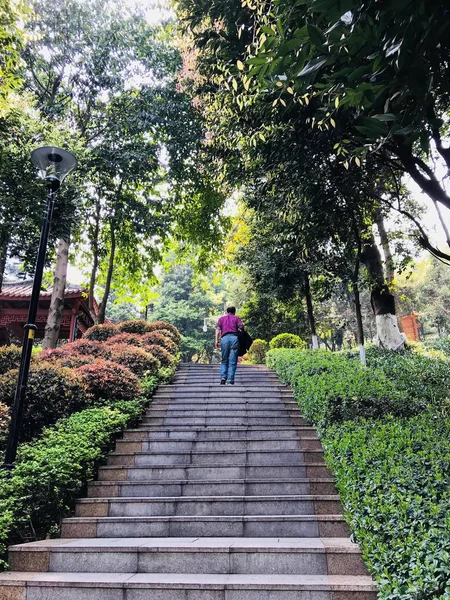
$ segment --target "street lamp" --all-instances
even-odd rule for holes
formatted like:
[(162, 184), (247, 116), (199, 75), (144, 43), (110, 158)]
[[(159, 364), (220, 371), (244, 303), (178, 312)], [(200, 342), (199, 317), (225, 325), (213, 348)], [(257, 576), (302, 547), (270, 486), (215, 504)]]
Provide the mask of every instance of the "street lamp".
[(36, 319), (49, 233), (56, 193), (65, 177), (76, 168), (77, 162), (74, 156), (65, 150), (55, 147), (42, 147), (32, 151), (31, 160), (34, 165), (40, 169), (40, 173), (47, 183), (47, 202), (41, 232), (32, 291), (24, 334), (18, 380), (11, 412), (11, 419), (5, 455), (4, 468), (11, 470), (16, 456), (19, 435), (25, 399), (32, 351), (36, 329)]

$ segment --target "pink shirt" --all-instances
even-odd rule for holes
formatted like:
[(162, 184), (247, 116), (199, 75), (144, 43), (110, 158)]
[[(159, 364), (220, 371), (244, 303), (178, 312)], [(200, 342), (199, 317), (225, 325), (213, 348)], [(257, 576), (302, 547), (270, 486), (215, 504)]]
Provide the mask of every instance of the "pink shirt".
[(223, 336), (228, 333), (238, 334), (238, 328), (243, 328), (243, 323), (239, 317), (230, 313), (228, 313), (218, 319), (217, 328), (221, 330), (221, 335)]

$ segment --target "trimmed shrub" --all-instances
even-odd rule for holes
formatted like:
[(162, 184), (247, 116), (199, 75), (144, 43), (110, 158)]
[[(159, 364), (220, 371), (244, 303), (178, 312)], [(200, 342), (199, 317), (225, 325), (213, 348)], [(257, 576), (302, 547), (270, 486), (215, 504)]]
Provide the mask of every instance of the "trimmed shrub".
[[(319, 426), (327, 463), (333, 471), (348, 521), (368, 566), (378, 583), (380, 599), (389, 600), (450, 599), (450, 530), (448, 512), (450, 501), (450, 450), (448, 444), (450, 421), (442, 380), (449, 365), (446, 358), (415, 347), (399, 354), (370, 347), (367, 352), (369, 368), (363, 368), (353, 353), (328, 353), (324, 351), (272, 350), (267, 354), (267, 364), (275, 368), (283, 381), (291, 384), (303, 413)], [(415, 381), (418, 381), (418, 393), (414, 392)], [(428, 362), (439, 361), (439, 366)]]
[(446, 599), (450, 597), (450, 525), (449, 521), (450, 485), (450, 419), (435, 419), (429, 413), (409, 419), (388, 419), (377, 421), (348, 422), (330, 429), (323, 439), (328, 464), (334, 473), (347, 518), (356, 540), (360, 545), (367, 565), (378, 582), (380, 598), (391, 600)]
[(413, 400), (379, 369), (367, 369), (356, 360), (348, 360), (345, 353), (332, 353), (324, 350), (308, 351), (287, 349), (271, 350), (267, 353), (267, 364), (276, 370), (283, 382), (288, 383), (293, 387), (295, 396), (302, 410), (303, 416), (322, 429), (330, 424), (360, 417), (379, 418), (388, 414), (401, 417), (410, 417), (418, 414), (427, 408), (427, 403), (419, 398)]
[(100, 325), (95, 325), (88, 329), (83, 336), (83, 340), (84, 339), (92, 340), (102, 342), (117, 334), (118, 330), (116, 326), (112, 324), (98, 324)]
[(246, 359), (250, 362), (257, 364), (264, 364), (267, 351), (269, 350), (269, 345), (267, 341), (260, 339), (255, 339), (253, 342), (251, 347), (247, 354)]
[(95, 357), (79, 354), (63, 354), (59, 356), (58, 355), (48, 354), (45, 350), (36, 360), (37, 362), (42, 361), (52, 364), (56, 362), (61, 366), (74, 369), (86, 364), (91, 364), (95, 359)]
[(10, 415), (9, 408), (6, 404), (0, 403), (0, 447), (2, 446), (7, 434), (9, 426), (10, 420)]
[(53, 349), (46, 349), (41, 351), (38, 356), (33, 359), (36, 361), (41, 361), (50, 362), (59, 361), (65, 357), (66, 355), (62, 348), (57, 348)]
[(118, 333), (120, 334), (115, 335), (103, 343), (107, 347), (117, 344), (128, 344), (134, 346), (143, 346), (143, 336), (140, 334), (122, 333)]
[(148, 346), (153, 345), (157, 345), (161, 346), (165, 349), (172, 354), (176, 354), (178, 350), (177, 344), (169, 337), (164, 334), (164, 332), (153, 331), (144, 335), (142, 339), (143, 345)]
[(442, 399), (450, 397), (448, 382), (450, 378), (450, 357), (437, 350), (427, 350), (420, 344), (415, 344), (400, 352), (393, 352), (373, 346), (369, 346), (366, 353), (369, 367), (374, 367), (382, 371), (388, 379), (395, 381), (396, 387), (403, 392), (422, 404), (440, 406)]
[[(53, 424), (60, 418), (69, 415), (73, 412), (83, 408), (90, 403), (91, 398), (81, 378), (75, 371), (61, 366), (58, 362), (52, 363), (37, 361), (32, 364), (29, 375), (21, 435), (21, 441), (28, 441), (42, 431), (43, 427)], [(18, 369), (14, 369), (0, 377), (0, 402), (9, 406), (13, 404), (18, 375)]]
[(0, 375), (5, 373), (12, 369), (19, 368), (21, 356), (21, 348), (14, 346), (0, 346)]
[(449, 356), (450, 356), (450, 335), (449, 337), (442, 339), (435, 340), (430, 346), (433, 349), (440, 351)]
[(65, 354), (75, 354), (85, 355), (97, 358), (108, 358), (109, 353), (103, 344), (96, 340), (85, 339), (81, 339), (72, 343), (63, 345), (62, 349)]
[(307, 344), (298, 336), (293, 334), (283, 333), (273, 337), (269, 344), (270, 349), (285, 348), (292, 348), (305, 349)]
[(150, 329), (147, 331), (166, 331), (171, 339), (179, 346), (181, 342), (181, 334), (179, 330), (175, 326), (170, 323), (160, 320), (162, 321), (156, 321), (148, 323)]
[(60, 421), (54, 426), (45, 430), (42, 436), (35, 442), (23, 445), (19, 448), (16, 466), (10, 478), (5, 472), (0, 471), (0, 567), (8, 544), (46, 538), (50, 534), (57, 532), (61, 518), (72, 514), (76, 498), (80, 495), (86, 481), (93, 479), (97, 466), (109, 450), (115, 437), (131, 422), (138, 418), (142, 410), (142, 401), (116, 402), (113, 406), (85, 410)]
[(150, 327), (148, 322), (144, 320), (129, 320), (118, 324), (117, 327), (118, 331), (122, 333), (137, 334), (142, 335), (153, 330)]
[(111, 360), (120, 364), (128, 368), (129, 370), (140, 378), (147, 374), (157, 374), (158, 371), (161, 365), (159, 360), (152, 354), (142, 348), (124, 343), (110, 346), (111, 354)]
[(93, 363), (84, 365), (73, 371), (80, 376), (89, 393), (94, 397), (96, 401), (103, 400), (103, 401), (120, 400), (131, 400), (139, 394), (139, 379), (127, 368), (115, 362), (101, 359), (97, 359)]
[(107, 359), (109, 356), (109, 351), (103, 344), (97, 341), (86, 339), (82, 339), (75, 342), (66, 344), (56, 349), (45, 349), (40, 353), (38, 358), (44, 360), (60, 360), (77, 355), (95, 358), (103, 358)]
[(175, 361), (174, 356), (167, 350), (163, 346), (154, 344), (150, 344), (145, 346), (145, 350), (151, 354), (158, 359), (160, 363), (162, 368), (172, 367)]

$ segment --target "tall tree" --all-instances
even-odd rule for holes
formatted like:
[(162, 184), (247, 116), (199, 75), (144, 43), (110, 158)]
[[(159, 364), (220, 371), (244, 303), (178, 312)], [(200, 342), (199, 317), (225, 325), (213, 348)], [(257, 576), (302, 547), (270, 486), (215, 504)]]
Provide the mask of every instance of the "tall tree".
[[(177, 88), (175, 73), (180, 64), (179, 55), (170, 42), (170, 34), (149, 26), (144, 13), (123, 3), (111, 4), (105, 0), (96, 0), (92, 3), (78, 0), (53, 6), (40, 2), (36, 4), (37, 17), (30, 26), (34, 35), (27, 48), (27, 85), (34, 95), (38, 108), (55, 122), (71, 122), (75, 137), (85, 146), (80, 162), (81, 177), (80, 194), (83, 200), (81, 223), (88, 223), (87, 238), (83, 228), (75, 224), (60, 243), (68, 243), (68, 233), (77, 253), (84, 253), (92, 263), (90, 308), (93, 313), (94, 286), (101, 285), (103, 292), (98, 319), (103, 322), (111, 286), (133, 288), (142, 280), (151, 278), (151, 267), (158, 255), (162, 240), (170, 232), (181, 236), (191, 235), (211, 246), (220, 232), (218, 212), (223, 200), (208, 183), (208, 176), (197, 169), (195, 156), (201, 149), (202, 132), (198, 118)], [(52, 307), (47, 329), (54, 333), (47, 343), (55, 345), (60, 313), (57, 309), (64, 299), (56, 291), (65, 264), (58, 264)]]
[(21, 52), (26, 40), (26, 34), (24, 28), (24, 22), (29, 15), (30, 11), (25, 2), (12, 0), (0, 0), (0, 118), (4, 118), (9, 111), (11, 106), (10, 97), (11, 92), (19, 87), (21, 83), (21, 76), (20, 72), (21, 60)]
[[(243, 5), (252, 7), (255, 37), (250, 45), (245, 77), (264, 84), (259, 88), (269, 93), (276, 89), (278, 102), (282, 105), (310, 100), (315, 110), (310, 119), (311, 126), (336, 127), (341, 135), (337, 149), (346, 147), (353, 159), (375, 152), (387, 164), (410, 175), (430, 198), (450, 208), (450, 197), (429, 161), (431, 144), (450, 171), (450, 149), (445, 140), (448, 127), (447, 113), (449, 109), (450, 7), (439, 0), (400, 0), (382, 4), (370, 1), (306, 0), (300, 3), (288, 0), (270, 6), (259, 0), (253, 3), (244, 1)], [(342, 160), (348, 165), (348, 153)]]
[[(292, 56), (293, 41), (282, 47), (279, 43), (283, 33), (278, 28), (266, 3), (256, 4), (258, 10), (249, 9), (244, 1), (243, 8), (226, 0), (206, 6), (201, 2), (179, 0), (177, 4), (185, 33), (196, 47), (195, 68), (188, 76), (188, 86), (195, 100), (202, 110), (209, 125), (211, 152), (229, 185), (242, 185), (246, 198), (251, 184), (258, 189), (259, 201), (256, 209), (264, 212), (266, 202), (280, 201), (304, 211), (310, 222), (318, 224), (316, 232), (320, 239), (320, 220), (326, 219), (329, 239), (339, 238), (344, 245), (348, 236), (345, 230), (353, 215), (364, 214), (364, 227), (361, 231), (362, 247), (373, 246), (371, 227), (381, 202), (399, 209), (406, 215), (403, 205), (405, 196), (398, 182), (402, 171), (397, 163), (387, 163), (379, 153), (369, 154), (362, 167), (360, 156), (352, 157), (359, 169), (350, 169), (352, 140), (343, 136), (329, 110), (317, 115), (322, 109), (318, 99), (319, 92), (304, 91), (301, 95), (296, 89), (303, 83), (294, 83), (284, 75), (285, 63), (295, 63), (305, 57)], [(380, 255), (374, 246), (371, 259), (364, 261), (370, 275), (373, 305), (379, 325), (379, 340), (384, 344), (394, 348), (403, 345), (396, 323), (393, 296), (385, 278), (380, 279), (383, 267)], [(353, 127), (356, 117), (354, 107), (342, 111), (340, 119), (345, 133)], [(302, 14), (304, 2), (292, 10), (291, 3), (280, 3), (276, 4), (281, 13), (284, 9), (295, 24), (297, 11)], [(416, 219), (422, 242), (431, 248), (424, 229)], [(314, 255), (314, 238), (306, 236), (304, 243)], [(370, 255), (358, 250), (358, 243), (354, 237), (354, 250), (363, 260)], [(342, 99), (333, 98), (333, 110), (337, 110)], [(305, 31), (295, 31), (296, 35), (309, 35), (311, 28), (306, 27)], [(272, 46), (280, 53), (271, 55)], [(357, 265), (351, 260), (353, 273)]]

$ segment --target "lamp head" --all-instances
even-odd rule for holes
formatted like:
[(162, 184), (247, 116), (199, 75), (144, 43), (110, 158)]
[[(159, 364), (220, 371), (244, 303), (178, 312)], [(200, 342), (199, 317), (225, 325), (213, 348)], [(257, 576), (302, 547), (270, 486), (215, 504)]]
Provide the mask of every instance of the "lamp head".
[(34, 165), (39, 168), (41, 175), (47, 182), (54, 192), (56, 191), (66, 176), (76, 168), (77, 162), (74, 156), (70, 153), (57, 147), (51, 146), (45, 146), (34, 150), (31, 155), (31, 160)]

